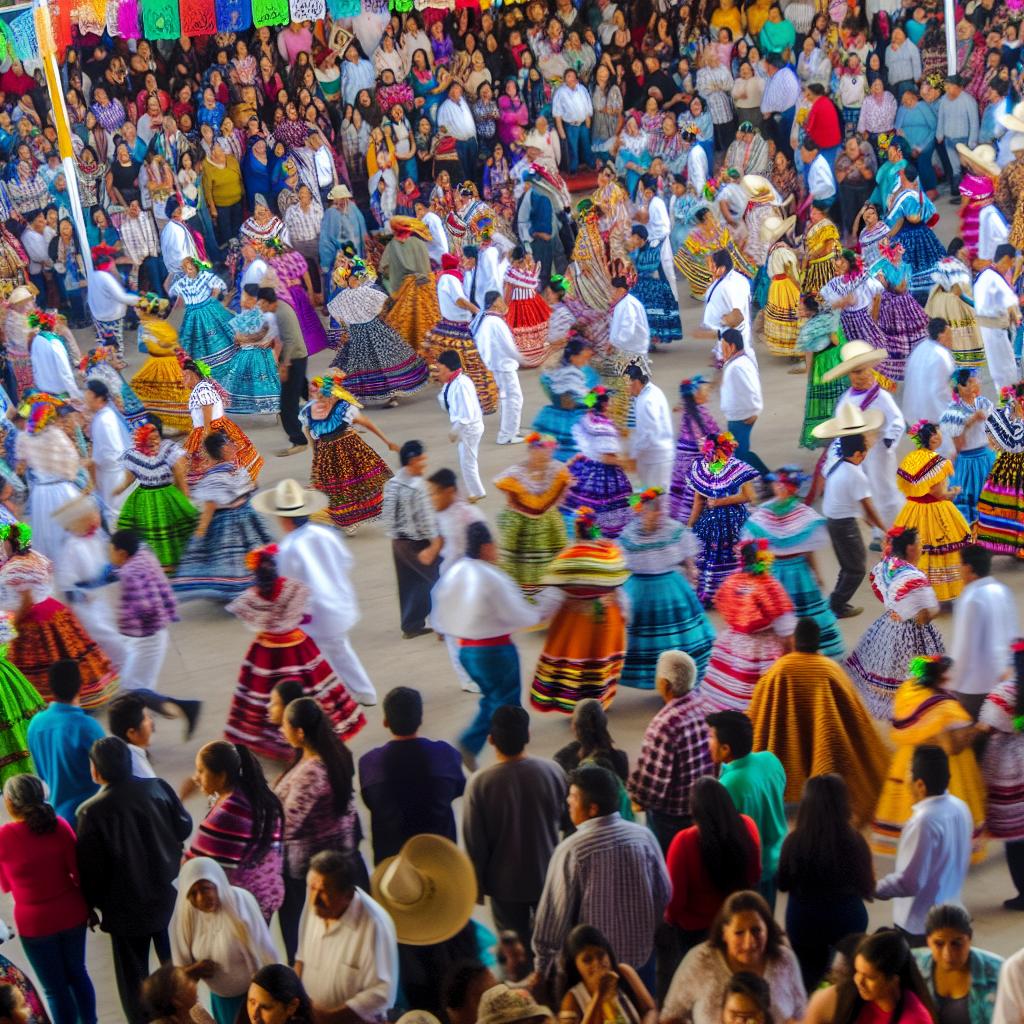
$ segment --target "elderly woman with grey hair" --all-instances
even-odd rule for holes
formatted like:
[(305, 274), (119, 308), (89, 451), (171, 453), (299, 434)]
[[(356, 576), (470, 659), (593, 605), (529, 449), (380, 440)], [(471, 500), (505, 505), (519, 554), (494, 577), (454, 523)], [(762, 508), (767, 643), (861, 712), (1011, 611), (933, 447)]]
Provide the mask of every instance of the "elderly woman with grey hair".
[(44, 784), (36, 775), (22, 774), (8, 779), (3, 788), (4, 804), (11, 821), (0, 828), (0, 888), (14, 896), (14, 923), (27, 958), (42, 986), (55, 1024), (96, 1021), (96, 996), (85, 964), (85, 941), (88, 910), (80, 889), (76, 853), (76, 837), (70, 825), (47, 803)]

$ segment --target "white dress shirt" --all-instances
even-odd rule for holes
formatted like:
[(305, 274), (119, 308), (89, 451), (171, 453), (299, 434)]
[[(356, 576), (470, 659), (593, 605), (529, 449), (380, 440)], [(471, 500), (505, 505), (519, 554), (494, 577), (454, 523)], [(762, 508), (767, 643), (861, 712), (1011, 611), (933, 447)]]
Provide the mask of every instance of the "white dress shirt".
[(474, 335), (474, 340), (481, 358), (487, 368), (492, 372), (516, 372), (521, 364), (521, 358), (511, 330), (500, 315), (488, 313), (481, 318)]
[(502, 295), (503, 289), (503, 274), (500, 255), (496, 246), (491, 243), (480, 250), (475, 271), (475, 284), (476, 304), (482, 307), (488, 292), (494, 291)]
[(444, 101), (438, 109), (437, 120), (438, 129), (445, 128), (449, 135), (460, 141), (466, 141), (476, 137), (476, 125), (470, 107), (463, 96), (457, 103), (449, 98)]
[(473, 318), (473, 314), (468, 310), (457, 305), (457, 301), (467, 299), (462, 283), (455, 275), (448, 273), (444, 273), (438, 278), (437, 285), (438, 300), (441, 317), (446, 320), (456, 323), (469, 323)]
[(948, 793), (924, 798), (913, 805), (909, 819), (902, 830), (897, 851), (895, 870), (877, 882), (876, 895), (882, 899), (894, 899), (893, 924), (912, 934), (924, 934), (926, 915), (933, 906), (944, 903), (960, 903), (962, 889), (970, 863), (973, 826), (971, 812), (965, 802)]
[(648, 209), (648, 221), (647, 226), (649, 243), (653, 245), (661, 245), (670, 234), (671, 228), (671, 222), (666, 205), (660, 197), (654, 196), (650, 201)]
[(110, 401), (106, 406), (96, 412), (89, 426), (89, 432), (92, 444), (92, 458), (95, 464), (96, 486), (105, 503), (112, 508), (115, 503), (114, 492), (123, 479), (124, 471), (119, 461), (122, 455), (133, 446), (125, 423)]
[(742, 421), (758, 415), (763, 411), (763, 396), (757, 367), (745, 349), (726, 361), (723, 367), (720, 390), (720, 405), (723, 417), (728, 421)]
[(650, 332), (645, 307), (632, 295), (628, 293), (614, 305), (611, 321), (609, 339), (612, 345), (626, 353), (646, 355), (650, 347)]
[(756, 365), (757, 361), (751, 345), (750, 322), (750, 284), (747, 278), (734, 269), (712, 284), (705, 296), (705, 306), (702, 323), (705, 328), (722, 332), (730, 326), (724, 322), (724, 317), (735, 309), (741, 313), (743, 320), (737, 328), (744, 338), (745, 350)]
[(807, 182), (809, 191), (814, 200), (826, 200), (834, 198), (837, 192), (836, 180), (829, 164), (824, 155), (819, 152), (818, 156), (813, 160), (808, 170)]
[(705, 150), (700, 144), (693, 144), (687, 157), (686, 167), (688, 183), (700, 197), (710, 174), (708, 158)]
[(305, 907), (300, 925), (300, 936), (296, 959), (302, 963), (302, 982), (315, 1007), (324, 1010), (346, 1006), (365, 1022), (384, 1021), (397, 996), (398, 968), (397, 940), (394, 925), (388, 913), (365, 892), (357, 888), (349, 906), (337, 921), (325, 921)]
[(428, 252), (431, 262), (440, 264), (441, 257), (449, 252), (449, 247), (446, 232), (438, 215), (434, 211), (429, 211), (423, 215), (423, 222), (428, 228), (432, 239), (428, 244)]
[(145, 750), (137, 745), (128, 743), (127, 745), (131, 756), (131, 761), (132, 775), (136, 778), (157, 778), (156, 774)]
[(281, 575), (304, 583), (310, 590), (308, 609), (315, 628), (322, 632), (324, 626), (346, 635), (360, 618), (358, 603), (350, 578), (354, 561), (344, 541), (334, 530), (312, 523), (307, 523), (298, 529), (284, 535), (278, 543), (278, 564)]
[(38, 332), (31, 343), (31, 362), (34, 381), (41, 391), (57, 395), (67, 394), (74, 399), (80, 399), (84, 396), (76, 381), (65, 345), (58, 336)]
[(319, 188), (322, 189), (330, 187), (335, 182), (335, 166), (330, 152), (326, 145), (320, 145), (313, 153), (313, 163)]
[(182, 274), (181, 260), (186, 257), (194, 257), (198, 255), (195, 242), (188, 228), (178, 221), (170, 220), (164, 225), (160, 233), (160, 241), (161, 255), (168, 272), (172, 275)]
[(641, 390), (635, 401), (635, 425), (630, 438), (630, 450), (634, 459), (662, 460), (674, 458), (675, 436), (670, 407), (664, 392), (650, 381)]
[(438, 396), (438, 402), (448, 414), (453, 427), (474, 424), (483, 425), (483, 416), (475, 386), (465, 371), (458, 371), (442, 388)]
[(994, 259), (995, 249), (1000, 245), (1008, 243), (1009, 239), (1009, 226), (1005, 217), (996, 205), (992, 203), (980, 209), (978, 224), (978, 239), (977, 254), (979, 259), (990, 261)]
[(264, 260), (257, 258), (244, 270), (241, 281), (242, 287), (249, 284), (262, 285), (263, 280), (269, 269), (268, 265)]
[(564, 84), (557, 88), (552, 99), (552, 115), (565, 123), (575, 126), (579, 126), (593, 116), (593, 106), (589, 92), (582, 84), (578, 83), (572, 88)]
[(116, 321), (125, 317), (128, 305), (134, 305), (137, 295), (127, 291), (116, 276), (108, 272), (98, 270), (89, 278), (87, 290), (88, 307), (94, 319), (102, 321)]
[(972, 581), (965, 586), (953, 606), (953, 624), (950, 657), (954, 658), (949, 689), (967, 694), (988, 694), (1012, 665), (1011, 645), (1019, 634), (1016, 604), (1012, 590), (993, 577), (989, 576)]
[[(927, 336), (918, 342), (908, 357), (905, 368), (905, 379), (902, 406), (905, 419), (912, 423), (924, 419), (937, 424), (949, 404), (950, 388), (950, 379), (957, 365), (949, 349)], [(954, 448), (951, 438), (943, 436), (942, 454), (948, 457), (952, 455)]]
[(1024, 1019), (1024, 948), (1007, 958), (1000, 969), (997, 993), (991, 1024), (1020, 1024)]
[(29, 258), (29, 273), (34, 274), (41, 273), (44, 267), (51, 267), (52, 263), (49, 253), (49, 243), (57, 235), (52, 227), (46, 226), (42, 232), (38, 232), (31, 228), (26, 229), (21, 236), (21, 242)]

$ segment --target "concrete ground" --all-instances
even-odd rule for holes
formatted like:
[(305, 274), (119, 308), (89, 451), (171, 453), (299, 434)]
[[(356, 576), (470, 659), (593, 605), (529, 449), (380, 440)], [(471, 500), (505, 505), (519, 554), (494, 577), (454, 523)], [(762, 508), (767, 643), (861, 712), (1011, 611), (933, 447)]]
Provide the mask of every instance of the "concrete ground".
[[(452, 672), (444, 645), (432, 636), (401, 640), (394, 573), (388, 541), (377, 524), (366, 524), (347, 542), (357, 563), (354, 579), (363, 615), (351, 638), (381, 696), (397, 684), (421, 688), (426, 702), (424, 735), (453, 741), (474, 713), (476, 697), (461, 692)], [(198, 601), (181, 606), (181, 621), (174, 626), (160, 687), (163, 692), (204, 699), (203, 715), (194, 740), (183, 744), (178, 723), (159, 720), (152, 750), (155, 771), (176, 788), (193, 770), (195, 753), (203, 743), (220, 737), (241, 660), (252, 635), (214, 602)], [(805, 377), (788, 374), (789, 365), (758, 346), (766, 409), (754, 432), (754, 447), (770, 466), (797, 462), (810, 471), (817, 455), (797, 447), (804, 405)], [(991, 843), (987, 861), (972, 869), (963, 897), (974, 918), (977, 945), (1006, 956), (1020, 947), (1024, 915), (1005, 912), (1000, 904), (1012, 893), (1000, 843)], [(459, 469), (454, 449), (447, 441), (447, 417), (436, 401), (437, 388), (432, 386), (393, 409), (366, 410), (389, 438), (399, 443), (417, 437), (427, 445), (430, 472), (444, 466)], [(699, 322), (700, 306), (687, 296), (683, 301), (684, 340), (652, 358), (655, 381), (675, 403), (678, 381), (697, 372), (709, 375), (709, 342), (692, 340), (692, 330)], [(272, 453), (284, 446), (285, 436), (275, 421), (266, 417), (238, 419), (268, 460), (260, 482), (264, 489), (289, 476), (307, 483), (311, 458), (306, 454), (277, 459)], [(609, 717), (616, 744), (635, 758), (646, 723), (661, 704), (652, 692), (620, 689)], [(101, 1022), (122, 1021), (116, 993), (108, 939), (97, 932), (88, 941), (89, 967), (98, 993)], [(532, 754), (549, 756), (570, 738), (568, 719), (561, 715), (532, 713)], [(484, 483), (524, 455), (522, 447), (499, 447), (495, 442), (496, 416), (490, 416), (479, 455)], [(865, 582), (856, 598), (866, 613), (841, 624), (849, 649), (882, 609)], [(386, 739), (379, 707), (367, 709), (368, 725), (351, 744), (355, 758)], [(517, 637), (524, 680), (524, 700), (544, 635), (536, 632)], [(527, 427), (545, 401), (536, 370), (521, 372), (525, 400), (524, 423)], [(1024, 573), (1008, 559), (998, 559), (995, 572), (1024, 602)], [(891, 906), (881, 902), (870, 905), (871, 928), (891, 923)], [(493, 488), (480, 507), (493, 525), (502, 502)], [(830, 548), (819, 556), (825, 580), (835, 579), (836, 564)], [(27, 966), (17, 938), (0, 948), (0, 953)], [(956, 217), (942, 197), (943, 239), (951, 236)], [(197, 823), (205, 813), (205, 801), (194, 797), (187, 805)], [(328, 366), (330, 352), (311, 359), (311, 377)], [(0, 916), (13, 925), (10, 897), (0, 895)], [(142, 360), (129, 333), (131, 373)], [(948, 638), (951, 620), (947, 612), (935, 622)], [(892, 869), (892, 860), (876, 859), (878, 877)], [(779, 919), (784, 920), (784, 897), (780, 897)], [(369, 831), (369, 818), (363, 807), (364, 831)], [(397, 456), (387, 455), (389, 463), (397, 469)], [(490, 921), (486, 910), (479, 908), (481, 920)], [(711, 406), (718, 413), (717, 396)]]

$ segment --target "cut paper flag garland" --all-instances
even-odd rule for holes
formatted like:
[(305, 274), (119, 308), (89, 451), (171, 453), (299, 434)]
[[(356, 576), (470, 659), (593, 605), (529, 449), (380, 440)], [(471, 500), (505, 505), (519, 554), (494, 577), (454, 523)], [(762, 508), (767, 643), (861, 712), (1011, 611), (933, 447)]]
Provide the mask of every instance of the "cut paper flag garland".
[(178, 39), (181, 34), (179, 11), (177, 0), (143, 0), (142, 5), (143, 35), (148, 39)]
[(217, 30), (221, 32), (237, 32), (247, 30), (252, 24), (252, 12), (249, 0), (216, 0), (215, 7)]
[(290, 16), (292, 21), (299, 22), (322, 19), (326, 12), (325, 0), (290, 0)]
[(9, 24), (13, 51), (18, 60), (23, 62), (38, 57), (39, 53), (38, 43), (32, 10), (26, 10), (11, 20)]
[(252, 7), (253, 24), (258, 27), (285, 24), (289, 19), (289, 7), (288, 0), (253, 0)]
[(215, 34), (217, 28), (214, 0), (180, 0), (180, 14), (181, 34), (195, 37)]

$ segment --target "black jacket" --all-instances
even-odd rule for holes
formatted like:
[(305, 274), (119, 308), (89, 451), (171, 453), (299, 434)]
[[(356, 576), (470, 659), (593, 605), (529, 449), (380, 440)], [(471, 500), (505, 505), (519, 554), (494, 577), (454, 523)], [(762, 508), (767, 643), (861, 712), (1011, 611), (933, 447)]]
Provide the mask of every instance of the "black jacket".
[(176, 893), (173, 883), (179, 872), (183, 844), (192, 832), (192, 819), (170, 786), (164, 780), (131, 778), (106, 787), (79, 807), (77, 814), (77, 853), (82, 889), (87, 904), (101, 913), (103, 930), (120, 935), (148, 935), (165, 929), (171, 919)]

